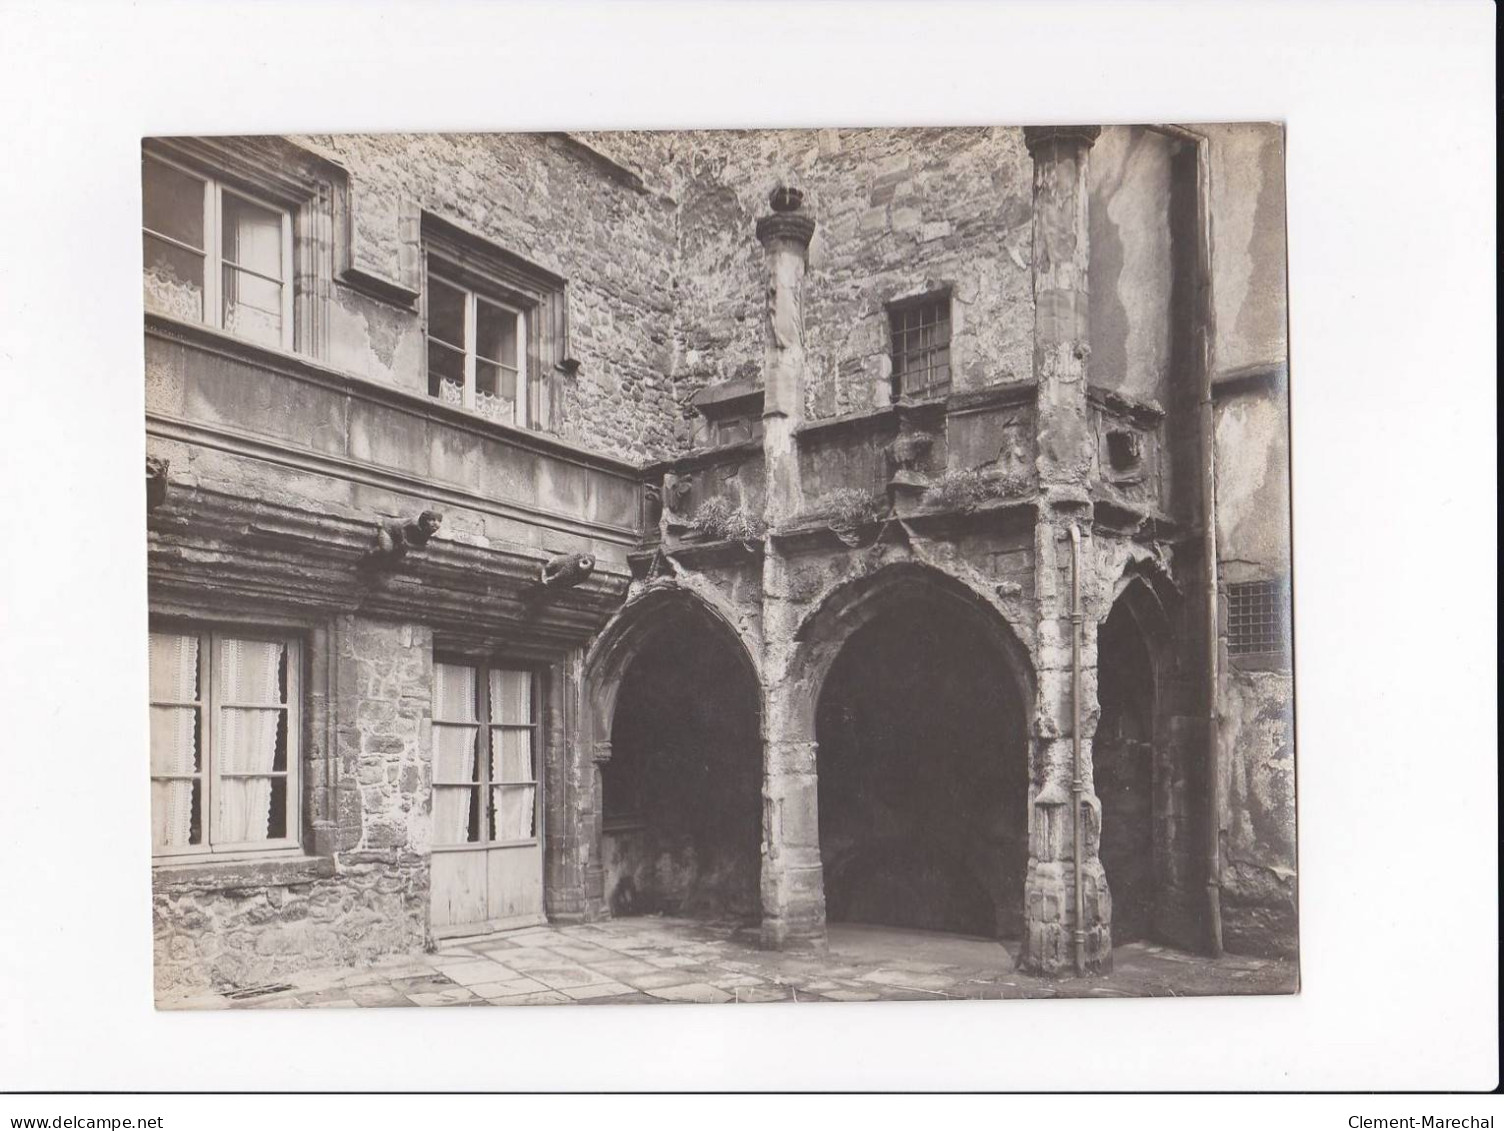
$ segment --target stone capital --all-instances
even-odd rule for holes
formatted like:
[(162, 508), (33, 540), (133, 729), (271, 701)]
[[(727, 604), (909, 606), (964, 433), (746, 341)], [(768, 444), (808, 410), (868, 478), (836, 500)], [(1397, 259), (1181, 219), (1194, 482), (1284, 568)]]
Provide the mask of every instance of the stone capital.
[(1057, 143), (1077, 147), (1081, 149), (1089, 149), (1100, 135), (1102, 127), (1091, 125), (1024, 126), (1024, 141), (1032, 157), (1038, 158), (1038, 151), (1040, 147)]
[(591, 755), (592, 761), (598, 765), (603, 765), (610, 761), (613, 752), (611, 740), (598, 740), (592, 746)]
[(757, 238), (770, 250), (779, 242), (792, 244), (801, 250), (807, 249), (812, 239), (815, 227), (813, 218), (804, 214), (788, 212), (777, 212), (758, 219), (756, 227)]

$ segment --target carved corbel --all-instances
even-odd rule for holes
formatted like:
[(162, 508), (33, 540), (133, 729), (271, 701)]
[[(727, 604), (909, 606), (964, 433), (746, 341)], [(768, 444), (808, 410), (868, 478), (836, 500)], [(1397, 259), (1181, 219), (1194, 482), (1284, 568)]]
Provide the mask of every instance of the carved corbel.
[(365, 555), (364, 564), (377, 569), (392, 569), (400, 565), (412, 550), (424, 548), (442, 523), (442, 513), (425, 509), (413, 520), (406, 523), (393, 521), (380, 524), (377, 528), (375, 544)]
[(569, 588), (578, 585), (590, 577), (595, 565), (595, 559), (592, 555), (580, 553), (569, 553), (550, 558), (541, 568), (540, 577), (541, 584), (546, 588), (557, 589)]
[(148, 512), (155, 510), (165, 499), (168, 486), (168, 476), (170, 461), (162, 457), (146, 456), (146, 495)]

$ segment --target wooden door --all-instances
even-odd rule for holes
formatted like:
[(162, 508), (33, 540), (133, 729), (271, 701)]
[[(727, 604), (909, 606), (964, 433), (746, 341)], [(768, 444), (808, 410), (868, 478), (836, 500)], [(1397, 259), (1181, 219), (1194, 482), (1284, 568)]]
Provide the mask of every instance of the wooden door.
[(542, 787), (539, 771), (539, 679), (532, 670), (439, 661), (435, 665), (433, 708), (433, 781), (430, 927), (436, 936), (475, 933), (543, 922)]

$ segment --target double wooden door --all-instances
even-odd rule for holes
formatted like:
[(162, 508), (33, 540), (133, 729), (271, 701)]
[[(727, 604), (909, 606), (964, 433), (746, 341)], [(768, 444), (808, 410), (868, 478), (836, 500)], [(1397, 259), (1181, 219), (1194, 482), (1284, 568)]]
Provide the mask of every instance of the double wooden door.
[(543, 922), (542, 785), (539, 769), (539, 677), (530, 669), (441, 661), (435, 663), (433, 706), (433, 784), (430, 924), (435, 936), (469, 934)]

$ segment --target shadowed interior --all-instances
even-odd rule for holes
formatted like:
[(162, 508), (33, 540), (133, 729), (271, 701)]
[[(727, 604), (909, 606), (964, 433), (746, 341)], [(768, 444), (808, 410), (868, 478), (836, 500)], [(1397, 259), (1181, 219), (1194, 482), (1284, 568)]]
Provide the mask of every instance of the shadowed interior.
[(748, 663), (735, 644), (696, 619), (679, 615), (657, 630), (629, 666), (620, 689), (612, 730), (612, 757), (602, 770), (607, 896), (614, 915), (655, 912), (755, 920), (759, 917), (761, 818), (761, 751), (758, 690)]
[(1027, 771), (1025, 716), (1004, 656), (964, 613), (940, 601), (898, 604), (854, 632), (827, 675), (817, 710), (820, 834), (828, 919), (940, 930), (990, 937), (1017, 937), (1022, 927), (1022, 896), (1027, 857)]

